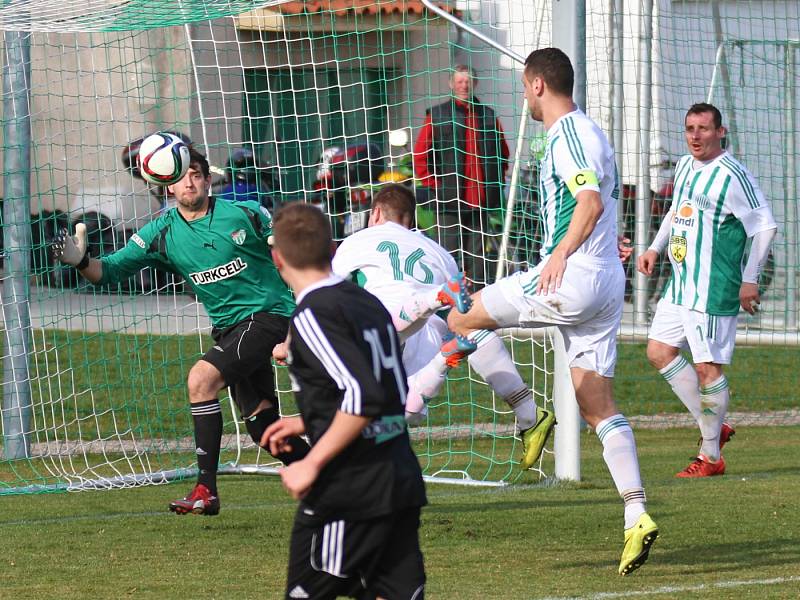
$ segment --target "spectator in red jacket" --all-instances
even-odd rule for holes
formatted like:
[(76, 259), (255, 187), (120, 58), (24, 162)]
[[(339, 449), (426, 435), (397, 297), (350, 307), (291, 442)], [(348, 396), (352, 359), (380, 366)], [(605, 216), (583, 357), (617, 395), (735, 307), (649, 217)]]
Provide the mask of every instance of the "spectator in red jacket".
[(502, 128), (493, 110), (481, 102), (473, 93), (475, 82), (473, 70), (464, 65), (456, 65), (449, 81), (453, 96), (445, 102), (429, 109), (414, 148), (414, 174), (437, 200), (435, 207), (439, 229), (440, 243), (457, 258), (470, 280), (480, 285), (487, 283), (486, 266), (484, 262), (484, 237), (487, 233), (487, 209), (498, 209), (502, 206), (504, 181), (508, 163), (509, 152)]

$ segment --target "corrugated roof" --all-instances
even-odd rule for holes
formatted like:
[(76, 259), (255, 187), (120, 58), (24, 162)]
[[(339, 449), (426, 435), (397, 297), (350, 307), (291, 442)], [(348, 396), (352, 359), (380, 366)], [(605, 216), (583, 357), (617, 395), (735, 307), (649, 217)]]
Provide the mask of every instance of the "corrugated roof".
[[(420, 0), (310, 0), (308, 1), (293, 1), (275, 6), (274, 9), (285, 15), (291, 15), (323, 13), (334, 13), (338, 15), (343, 15), (350, 13), (370, 15), (380, 14), (408, 14), (423, 15), (427, 10)], [(452, 14), (459, 14), (454, 6), (443, 3), (438, 4)]]

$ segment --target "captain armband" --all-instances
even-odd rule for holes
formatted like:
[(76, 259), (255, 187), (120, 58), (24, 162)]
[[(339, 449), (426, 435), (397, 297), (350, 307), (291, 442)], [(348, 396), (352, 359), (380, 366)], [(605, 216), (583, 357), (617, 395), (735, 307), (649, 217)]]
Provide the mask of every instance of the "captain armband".
[(599, 191), (599, 184), (596, 173), (591, 170), (585, 169), (577, 172), (570, 178), (567, 181), (567, 187), (574, 198), (580, 191), (586, 190)]

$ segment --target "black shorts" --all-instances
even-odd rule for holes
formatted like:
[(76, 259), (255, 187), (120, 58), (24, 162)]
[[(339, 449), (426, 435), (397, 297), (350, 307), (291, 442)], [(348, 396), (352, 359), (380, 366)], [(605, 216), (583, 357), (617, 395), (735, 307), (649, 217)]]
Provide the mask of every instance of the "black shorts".
[(215, 345), (204, 354), (203, 359), (216, 367), (221, 373), (243, 417), (250, 416), (265, 398), (276, 406), (275, 379), (272, 363), (272, 353), (274, 346), (286, 340), (289, 324), (289, 318), (259, 311), (237, 324), (224, 329), (212, 328), (212, 335)]
[(305, 598), (324, 600), (345, 596), (366, 600), (373, 600), (377, 597), (393, 600), (422, 600), (424, 596), (425, 572), (419, 543), (420, 507), (414, 507), (370, 520), (358, 521), (325, 521), (306, 513), (302, 504), (296, 516), (291, 537), (286, 599)]

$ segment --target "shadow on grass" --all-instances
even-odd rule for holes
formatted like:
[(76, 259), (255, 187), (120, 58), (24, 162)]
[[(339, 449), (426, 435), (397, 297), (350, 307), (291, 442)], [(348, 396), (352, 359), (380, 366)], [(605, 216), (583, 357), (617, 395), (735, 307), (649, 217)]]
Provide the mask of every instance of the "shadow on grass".
[[(660, 540), (654, 545), (651, 557), (651, 564), (669, 567), (678, 574), (685, 575), (691, 574), (752, 573), (754, 569), (761, 567), (793, 567), (796, 572), (800, 563), (800, 547), (796, 539), (787, 537), (764, 541), (749, 542), (745, 544), (729, 543), (706, 544), (692, 540), (677, 546), (678, 539)], [(586, 559), (572, 563), (565, 563), (564, 566), (577, 568), (586, 567), (606, 568), (608, 563), (604, 556), (594, 560)]]

